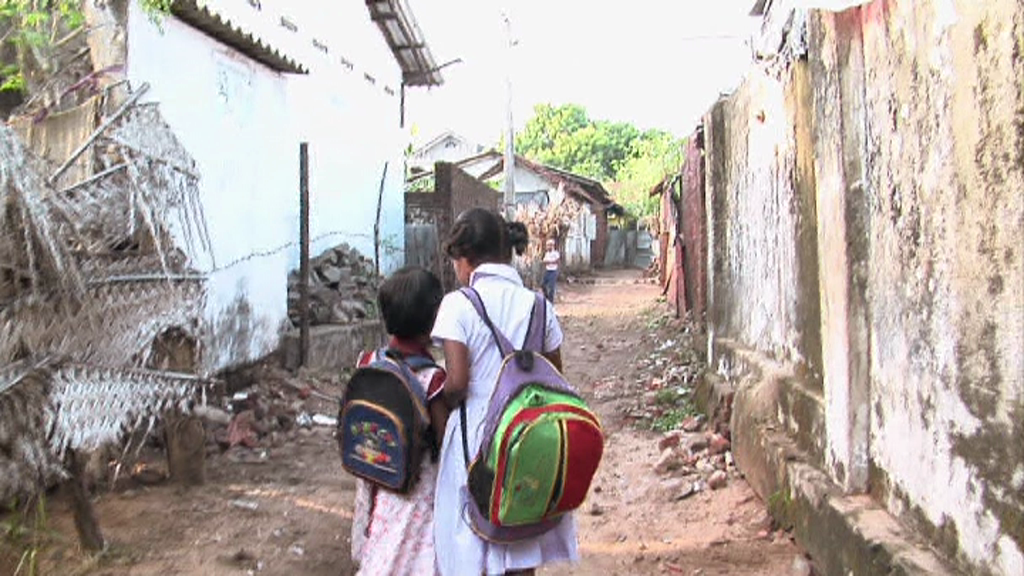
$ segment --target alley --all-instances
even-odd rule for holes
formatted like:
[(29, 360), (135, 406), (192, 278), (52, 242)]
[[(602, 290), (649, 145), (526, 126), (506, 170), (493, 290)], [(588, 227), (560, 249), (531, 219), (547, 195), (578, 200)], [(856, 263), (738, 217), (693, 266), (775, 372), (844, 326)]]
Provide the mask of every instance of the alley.
[(215, 0), (72, 2), (4, 2), (0, 15), (0, 425), (0, 574), (142, 575), (173, 574), (349, 574), (355, 481), (341, 470), (335, 436), (339, 400), (360, 351), (385, 342), (380, 283), (405, 265), (430, 269), (449, 292), (459, 285), (451, 259), (469, 209), (502, 213), (519, 275), (532, 287), (558, 275), (566, 374), (602, 418), (608, 442), (594, 485), (578, 514), (582, 565), (543, 567), (543, 574), (1024, 575), (1024, 76), (1024, 1), (834, 0), (624, 4), (580, 0), (503, 2)]
[[(672, 349), (690, 344), (681, 324), (672, 319), (656, 285), (640, 280), (638, 271), (612, 271), (589, 280), (594, 283), (561, 286), (558, 307), (568, 337), (564, 347), (567, 375), (585, 391), (601, 416), (608, 435), (607, 452), (587, 503), (577, 515), (583, 560), (577, 567), (554, 566), (543, 574), (786, 574), (803, 563), (785, 531), (774, 530), (762, 503), (732, 467), (725, 486), (717, 490), (698, 486), (698, 492), (679, 473), (656, 474), (660, 436), (643, 417), (651, 383), (674, 368)], [(340, 468), (330, 426), (313, 426), (260, 434), (252, 447), (236, 446), (224, 452), (210, 442), (206, 485), (186, 491), (165, 480), (165, 464), (157, 450), (143, 457), (131, 472), (125, 472), (112, 492), (102, 492), (96, 508), (111, 549), (99, 559), (89, 560), (77, 553), (73, 524), (65, 501), (56, 495), (49, 504), (48, 539), (40, 558), (41, 573), (123, 575), (196, 574), (337, 575), (354, 571), (348, 553), (354, 482)], [(321, 393), (338, 393), (339, 378), (303, 372), (297, 377), (269, 366), (244, 376), (253, 380), (240, 393), (274, 406), (297, 403), (314, 413), (330, 414), (331, 405), (315, 398), (299, 400), (295, 390), (311, 381)]]

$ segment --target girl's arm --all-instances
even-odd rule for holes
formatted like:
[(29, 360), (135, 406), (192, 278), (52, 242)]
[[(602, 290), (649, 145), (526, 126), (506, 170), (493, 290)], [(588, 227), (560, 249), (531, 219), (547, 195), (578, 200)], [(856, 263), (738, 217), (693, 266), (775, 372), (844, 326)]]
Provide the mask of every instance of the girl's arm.
[(550, 361), (559, 372), (562, 372), (562, 360), (560, 351), (560, 347), (551, 351), (543, 353), (543, 356)]
[(429, 403), (429, 410), (432, 428), (435, 434), (436, 444), (438, 447), (442, 446), (443, 442), (448, 418), (450, 411), (441, 397)]
[(469, 379), (469, 352), (467, 346), (461, 342), (450, 340), (444, 340), (443, 347), (445, 358), (445, 368), (447, 372), (447, 378), (445, 382), (443, 396), (445, 405), (451, 410), (457, 407), (467, 398)]

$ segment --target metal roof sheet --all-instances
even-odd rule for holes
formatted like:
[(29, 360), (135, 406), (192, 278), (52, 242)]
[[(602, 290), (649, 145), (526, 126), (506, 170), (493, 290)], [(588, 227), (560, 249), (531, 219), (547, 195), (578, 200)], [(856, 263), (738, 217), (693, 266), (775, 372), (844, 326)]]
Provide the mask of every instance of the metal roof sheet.
[(377, 24), (402, 71), (403, 83), (407, 86), (438, 86), (444, 83), (440, 71), (412, 13), (404, 0), (366, 0), (366, 5), (373, 21)]
[(201, 5), (195, 0), (176, 0), (172, 6), (171, 11), (174, 16), (225, 44), (279, 72), (304, 73), (309, 72), (301, 63), (267, 43), (252, 32), (244, 29), (224, 16), (212, 11), (205, 4)]

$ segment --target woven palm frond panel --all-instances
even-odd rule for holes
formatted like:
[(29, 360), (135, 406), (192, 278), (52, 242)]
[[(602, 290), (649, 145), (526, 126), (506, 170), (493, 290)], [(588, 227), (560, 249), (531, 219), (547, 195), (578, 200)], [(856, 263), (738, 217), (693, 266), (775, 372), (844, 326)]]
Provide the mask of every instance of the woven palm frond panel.
[(42, 175), (44, 169), (41, 162), (28, 151), (14, 132), (7, 126), (0, 124), (0, 302), (15, 297), (27, 289), (33, 289), (43, 286), (60, 288), (63, 294), (72, 294), (83, 287), (63, 232), (69, 224), (67, 216), (49, 199), (53, 196)]
[(62, 463), (68, 449), (85, 452), (122, 442), (127, 434), (149, 424), (166, 410), (173, 408), (188, 412), (193, 402), (204, 398), (213, 382), (189, 375), (145, 370), (106, 367), (49, 361), (32, 364), (21, 362), (0, 371), (0, 502), (32, 493), (66, 476)]
[(77, 361), (114, 366), (144, 366), (154, 338), (166, 330), (177, 327), (192, 335), (196, 334), (204, 303), (203, 283), (197, 280), (151, 280), (147, 281), (113, 282), (91, 286), (79, 303), (72, 303), (50, 298), (28, 296), (0, 311), (0, 364), (9, 363), (27, 355), (51, 354), (69, 357)]
[(209, 380), (190, 375), (137, 369), (101, 367), (79, 364), (66, 364), (54, 372), (50, 398), (53, 408), (48, 426), (51, 435), (50, 448), (62, 458), (67, 449), (89, 451), (120, 441), (125, 434), (166, 410), (176, 408), (186, 412), (190, 410), (190, 401), (203, 397), (211, 384)]

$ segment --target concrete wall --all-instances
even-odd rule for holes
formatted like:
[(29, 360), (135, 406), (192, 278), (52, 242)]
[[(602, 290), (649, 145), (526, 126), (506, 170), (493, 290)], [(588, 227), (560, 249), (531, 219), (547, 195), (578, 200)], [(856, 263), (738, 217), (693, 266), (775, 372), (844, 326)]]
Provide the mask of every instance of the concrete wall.
[[(864, 275), (869, 336), (871, 416), (870, 458), (879, 494), (894, 513), (918, 517), (945, 549), (979, 570), (1011, 575), (1024, 573), (1024, 219), (1024, 5), (1015, 0), (993, 0), (985, 2), (899, 2), (872, 5), (858, 12), (863, 38), (866, 205), (863, 209), (869, 267)], [(825, 31), (858, 24), (839, 19), (821, 24)]]
[(370, 83), (360, 70), (350, 71), (341, 64), (337, 51), (329, 56), (313, 49), (311, 37), (282, 29), (270, 13), (255, 11), (246, 4), (231, 16), (258, 33), (302, 37), (281, 39), (290, 54), (299, 54), (311, 74), (299, 76), (277, 73), (174, 18), (165, 18), (157, 27), (134, 5), (130, 11), (128, 27), (128, 77), (136, 87), (146, 81), (152, 87), (144, 99), (158, 102), (169, 125), (195, 159), (201, 175), (201, 197), (212, 243), (212, 255), (191, 254), (196, 267), (209, 273), (207, 310), (208, 332), (204, 348), (204, 370), (216, 370), (262, 357), (276, 348), (287, 314), (286, 283), (287, 273), (298, 266), (299, 236), (298, 152), (300, 139), (310, 142), (311, 254), (345, 241), (369, 256), (373, 254), (373, 227), (384, 164), (389, 162), (381, 212), (382, 268), (386, 272), (401, 263), (404, 239), (402, 142), (398, 126), (398, 97), (384, 88), (399, 85), (400, 73), (363, 6), (358, 18), (339, 19), (336, 27), (347, 43), (361, 37), (360, 46), (349, 46), (348, 54), (360, 54), (362, 62), (384, 62)]
[(817, 301), (817, 294), (802, 289), (812, 287), (817, 278), (806, 279), (808, 272), (802, 262), (798, 242), (806, 222), (801, 219), (801, 199), (797, 178), (797, 137), (794, 119), (796, 107), (787, 100), (787, 88), (782, 81), (753, 72), (737, 92), (716, 106), (715, 119), (708, 119), (710, 165), (708, 175), (714, 223), (714, 264), (720, 289), (710, 321), (716, 335), (740, 342), (745, 346), (774, 359), (808, 366), (814, 362), (814, 351), (807, 345), (808, 335), (818, 331), (817, 318), (806, 311)]
[[(742, 87), (707, 114), (707, 192), (712, 352), (722, 375), (760, 374), (740, 381), (737, 402), (764, 393), (771, 415), (811, 456), (810, 460), (846, 493), (869, 493), (894, 516), (910, 524), (968, 573), (1024, 574), (1024, 292), (1024, 87), (1024, 6), (1014, 0), (976, 2), (879, 0), (841, 13), (813, 12), (808, 20), (808, 58), (790, 64), (778, 79), (753, 69)], [(748, 456), (736, 456), (741, 467), (754, 465)], [(735, 425), (738, 444), (750, 445)]]

